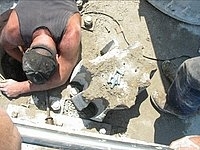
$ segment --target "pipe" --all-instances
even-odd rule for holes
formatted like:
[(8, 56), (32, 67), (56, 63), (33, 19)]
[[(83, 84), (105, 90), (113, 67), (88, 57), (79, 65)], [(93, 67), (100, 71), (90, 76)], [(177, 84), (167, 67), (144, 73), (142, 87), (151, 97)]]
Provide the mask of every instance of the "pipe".
[[(51, 128), (47, 128), (37, 127), (32, 125), (24, 124), (14, 121), (13, 120), (14, 123), (17, 127), (22, 137), (23, 144), (24, 143), (41, 146), (53, 148), (58, 149), (74, 149), (85, 150), (83, 149), (90, 150), (103, 150), (107, 149), (112, 150), (125, 150), (132, 149), (130, 150), (139, 149), (144, 149), (153, 150), (158, 149), (160, 150), (165, 149), (169, 149), (169, 147), (163, 145), (153, 144), (152, 145), (148, 144), (135, 143), (131, 141), (123, 141), (107, 135), (96, 135), (98, 134), (93, 135), (90, 133), (84, 134), (80, 134), (61, 131), (61, 126), (60, 128), (59, 126), (60, 130), (56, 130), (57, 126), (47, 125)], [(51, 129), (53, 127), (55, 129)]]

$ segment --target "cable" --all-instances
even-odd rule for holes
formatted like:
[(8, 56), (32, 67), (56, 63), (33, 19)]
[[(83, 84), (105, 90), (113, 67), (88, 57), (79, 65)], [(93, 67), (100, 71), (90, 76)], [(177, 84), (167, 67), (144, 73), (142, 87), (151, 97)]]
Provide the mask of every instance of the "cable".
[(130, 44), (127, 39), (125, 35), (119, 22), (111, 16), (107, 14), (102, 12), (90, 11), (91, 12), (86, 12), (82, 13), (82, 15), (87, 14), (97, 14), (106, 16), (110, 18), (119, 26), (124, 39), (127, 44), (127, 45), (131, 45)]
[(191, 58), (191, 56), (186, 55), (176, 56), (178, 57), (173, 57), (168, 59), (164, 59), (154, 58), (147, 56), (144, 55), (142, 56), (148, 59), (158, 61), (162, 61), (169, 60), (169, 61), (181, 58), (186, 57), (187, 58)]

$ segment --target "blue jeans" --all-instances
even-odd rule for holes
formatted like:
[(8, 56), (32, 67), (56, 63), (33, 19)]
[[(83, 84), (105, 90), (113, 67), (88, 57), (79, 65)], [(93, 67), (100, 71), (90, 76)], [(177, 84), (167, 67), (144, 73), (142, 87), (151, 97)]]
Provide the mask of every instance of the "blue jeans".
[(167, 95), (167, 102), (170, 106), (178, 111), (182, 115), (189, 115), (196, 112), (199, 109), (200, 105), (200, 57), (194, 57), (183, 62), (179, 68), (178, 67), (177, 73), (175, 79), (168, 90)]

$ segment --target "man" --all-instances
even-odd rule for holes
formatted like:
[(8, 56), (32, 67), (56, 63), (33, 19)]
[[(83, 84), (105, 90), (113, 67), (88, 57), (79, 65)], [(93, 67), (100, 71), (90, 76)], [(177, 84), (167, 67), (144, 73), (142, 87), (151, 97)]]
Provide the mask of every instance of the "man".
[(0, 36), (0, 46), (5, 52), (18, 61), (22, 62), (23, 70), (27, 76), (28, 80), (20, 82), (12, 79), (8, 79), (0, 83), (0, 90), (8, 97), (16, 97), (22, 94), (37, 91), (43, 91), (58, 87), (66, 83), (79, 60), (80, 53), (81, 33), (81, 17), (75, 2), (72, 0), (43, 0), (39, 1), (25, 0), (20, 0), (17, 5), (12, 11), (5, 26), (2, 29)]
[(1, 118), (0, 125), (0, 137), (1, 135), (0, 142), (0, 149), (3, 150), (20, 150), (21, 148), (21, 141), (22, 143), (21, 137), (17, 129), (14, 125), (12, 121), (8, 115), (4, 110), (0, 108), (0, 120)]
[(199, 71), (200, 65), (200, 57), (196, 57), (188, 59), (181, 64), (176, 73), (176, 75), (174, 75), (175, 70), (173, 69), (175, 68), (173, 64), (169, 61), (167, 61), (163, 62), (162, 66), (164, 74), (168, 76), (172, 83), (168, 90), (167, 95), (164, 94), (158, 91), (153, 92), (152, 96), (151, 94), (151, 99), (153, 104), (156, 108), (162, 112), (169, 113), (174, 115), (182, 119), (186, 117), (192, 116), (194, 114), (199, 110), (200, 104), (200, 69)]

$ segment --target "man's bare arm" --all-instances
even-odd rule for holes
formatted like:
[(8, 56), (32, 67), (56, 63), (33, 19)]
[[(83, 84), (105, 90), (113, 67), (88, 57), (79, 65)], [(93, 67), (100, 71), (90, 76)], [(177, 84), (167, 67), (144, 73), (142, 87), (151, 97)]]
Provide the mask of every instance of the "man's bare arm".
[(23, 42), (20, 34), (19, 27), (18, 19), (15, 11), (11, 11), (13, 12), (11, 13), (7, 23), (2, 30), (0, 36), (0, 44), (1, 50), (3, 50), (7, 53), (12, 57), (20, 62), (21, 62), (23, 54), (23, 52), (17, 47), (23, 45)]
[(21, 137), (17, 129), (14, 125), (12, 121), (8, 115), (4, 110), (0, 108), (0, 120), (1, 118), (0, 125), (0, 136), (1, 134), (0, 143), (0, 149), (3, 150), (20, 150), (21, 148)]

